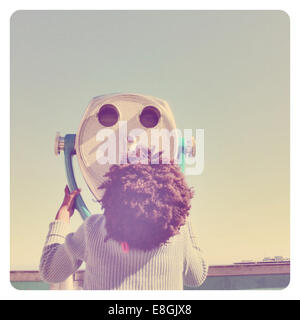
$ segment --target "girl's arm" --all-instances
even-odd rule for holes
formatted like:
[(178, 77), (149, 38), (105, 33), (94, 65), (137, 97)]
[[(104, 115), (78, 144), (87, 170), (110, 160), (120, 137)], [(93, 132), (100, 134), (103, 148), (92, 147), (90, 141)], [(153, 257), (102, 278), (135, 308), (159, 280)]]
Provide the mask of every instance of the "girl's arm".
[(184, 285), (191, 287), (197, 287), (202, 285), (205, 280), (207, 276), (208, 271), (208, 267), (204, 258), (202, 250), (200, 249), (200, 245), (198, 236), (194, 233), (190, 219), (188, 218), (185, 231), (185, 258), (184, 281)]
[(79, 268), (84, 259), (85, 251), (85, 247), (84, 224), (80, 227), (76, 233), (69, 233), (69, 221), (74, 212), (74, 202), (76, 197), (80, 190), (75, 190), (71, 194), (67, 186), (65, 189), (65, 196), (62, 204), (56, 216), (56, 220), (50, 224), (46, 242), (43, 251), (40, 264), (40, 271), (41, 277), (44, 281), (52, 283), (61, 282), (65, 280)]

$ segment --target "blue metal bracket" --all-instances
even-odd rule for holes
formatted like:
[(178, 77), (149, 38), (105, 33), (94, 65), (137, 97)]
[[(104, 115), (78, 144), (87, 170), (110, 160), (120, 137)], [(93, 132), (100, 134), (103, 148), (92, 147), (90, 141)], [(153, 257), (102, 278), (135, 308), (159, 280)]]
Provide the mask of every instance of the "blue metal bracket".
[[(75, 178), (74, 173), (72, 160), (72, 156), (76, 154), (75, 149), (75, 141), (76, 135), (74, 134), (67, 134), (64, 138), (64, 148), (65, 162), (65, 166), (68, 184), (69, 188), (71, 192), (78, 188)], [(75, 208), (77, 209), (81, 216), (84, 220), (91, 215), (91, 214), (82, 198), (83, 197), (79, 194), (76, 198), (75, 203)]]

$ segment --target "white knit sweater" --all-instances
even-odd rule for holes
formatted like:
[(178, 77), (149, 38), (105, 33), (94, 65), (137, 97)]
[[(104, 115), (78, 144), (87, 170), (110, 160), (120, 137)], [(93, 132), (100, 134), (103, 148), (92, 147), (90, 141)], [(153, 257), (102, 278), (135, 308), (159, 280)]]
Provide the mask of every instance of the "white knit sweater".
[(128, 253), (123, 252), (121, 244), (116, 241), (110, 239), (104, 242), (106, 232), (104, 215), (92, 215), (83, 223), (75, 233), (69, 233), (69, 224), (59, 221), (52, 222), (42, 254), (40, 266), (40, 273), (43, 280), (50, 283), (62, 282), (77, 270), (84, 260), (86, 266), (83, 289), (90, 290), (107, 290), (111, 289), (128, 290), (182, 290), (184, 285), (191, 287), (200, 286), (205, 280), (207, 273), (207, 269), (199, 247), (197, 238), (193, 236), (191, 226), (189, 222), (181, 228), (180, 234), (171, 238), (168, 244), (149, 251), (130, 249)]

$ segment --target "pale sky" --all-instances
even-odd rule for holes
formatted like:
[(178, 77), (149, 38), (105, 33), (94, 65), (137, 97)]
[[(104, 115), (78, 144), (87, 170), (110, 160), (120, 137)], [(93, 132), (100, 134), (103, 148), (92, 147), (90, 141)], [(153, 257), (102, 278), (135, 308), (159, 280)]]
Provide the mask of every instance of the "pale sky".
[[(179, 128), (199, 128), (205, 130), (205, 168), (201, 176), (187, 177), (188, 183), (196, 189), (191, 212), (195, 230), (200, 234), (203, 249), (210, 264), (225, 264), (247, 259), (257, 260), (267, 256), (281, 255), (289, 258), (289, 44), (289, 18), (282, 11), (156, 11), (18, 11), (11, 19), (11, 269), (37, 269), (49, 224), (54, 218), (61, 202), (66, 181), (63, 156), (54, 157), (54, 138), (57, 130), (63, 134), (76, 133), (83, 114), (92, 97), (102, 94), (117, 92), (132, 92), (155, 96), (168, 101), (173, 111)], [(84, 199), (94, 214), (100, 212), (76, 165), (76, 175)], [(82, 221), (76, 212), (71, 224), (74, 232)]]

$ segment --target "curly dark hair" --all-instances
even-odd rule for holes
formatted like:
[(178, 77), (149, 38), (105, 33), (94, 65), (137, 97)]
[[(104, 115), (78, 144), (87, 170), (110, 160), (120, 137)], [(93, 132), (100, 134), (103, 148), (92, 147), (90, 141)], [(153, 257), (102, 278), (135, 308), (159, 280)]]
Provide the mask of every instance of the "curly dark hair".
[[(179, 233), (180, 228), (184, 225), (191, 206), (190, 201), (193, 196), (193, 190), (186, 184), (184, 176), (180, 170), (179, 166), (173, 162), (164, 165), (161, 160), (161, 154), (159, 154), (159, 164), (141, 164), (143, 163), (130, 164), (112, 165), (108, 173), (105, 175), (107, 179), (98, 189), (104, 189), (104, 194), (101, 200), (102, 207), (106, 218), (107, 240), (110, 238), (120, 242), (127, 242), (130, 248), (145, 250), (150, 250), (166, 243), (173, 236)], [(148, 155), (150, 160), (151, 154)]]

